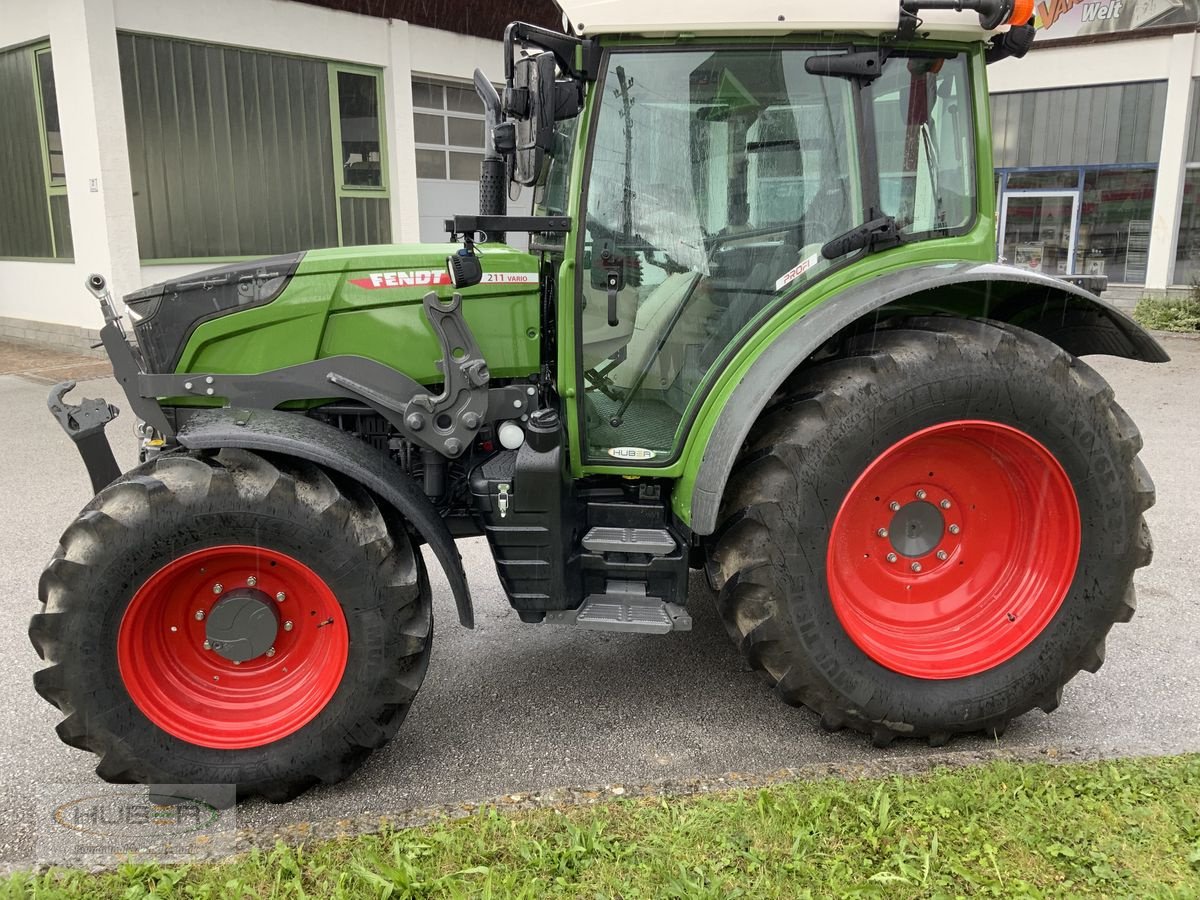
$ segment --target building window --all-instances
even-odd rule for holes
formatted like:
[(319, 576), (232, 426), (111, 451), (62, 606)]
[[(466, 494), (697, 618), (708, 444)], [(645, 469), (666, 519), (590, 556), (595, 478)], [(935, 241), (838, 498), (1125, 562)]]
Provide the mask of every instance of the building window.
[(139, 251), (144, 262), (172, 262), (252, 257), (339, 245), (389, 243), (390, 213), (386, 174), (386, 151), (378, 70), (261, 51), (130, 33), (117, 34)]
[(1179, 285), (1194, 285), (1200, 283), (1200, 165), (1189, 163), (1184, 182), (1184, 193), (1177, 246), (1176, 263), (1173, 282)]
[(16, 48), (0, 53), (0, 199), (0, 257), (38, 259), (69, 259), (74, 255), (65, 181), (65, 170), (53, 76), (53, 64), (49, 46), (44, 44)]
[(1176, 262), (1172, 282), (1178, 285), (1200, 285), (1200, 182), (1200, 79), (1193, 79), (1190, 112), (1190, 132), (1187, 148), (1187, 167), (1185, 175), (1182, 206), (1177, 244)]
[(485, 120), (483, 107), (473, 87), (422, 79), (413, 79), (414, 126), (417, 174), (420, 179), (478, 182), (484, 147)]
[(1003, 172), (1001, 183), (1001, 256), (1020, 267), (1055, 275), (1104, 275), (1113, 283), (1137, 285), (1146, 283), (1150, 230), (1157, 175), (1156, 166), (1110, 166)]
[(1152, 168), (1087, 170), (1084, 174), (1075, 270), (1077, 274), (1106, 274), (1111, 282), (1138, 285), (1145, 285), (1157, 171)]
[(49, 47), (34, 52), (37, 65), (40, 96), (40, 106), (46, 155), (47, 177), (51, 187), (65, 186), (65, 167), (51, 53)]
[(345, 188), (384, 188), (384, 175), (380, 115), (381, 109), (379, 79), (376, 74), (336, 67), (334, 71), (337, 102), (337, 142), (340, 147), (340, 185)]

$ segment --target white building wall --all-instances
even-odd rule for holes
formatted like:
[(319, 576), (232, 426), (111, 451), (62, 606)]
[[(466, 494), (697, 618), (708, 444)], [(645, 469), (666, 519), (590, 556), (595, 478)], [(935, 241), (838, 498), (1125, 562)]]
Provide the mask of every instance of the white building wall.
[(116, 39), (111, 0), (48, 0), (40, 3), (9, 4), (0, 31), (0, 46), (18, 45), (49, 38), (52, 44), (74, 248), (75, 262), (0, 262), (0, 316), (96, 329), (102, 322), (97, 304), (82, 288), (86, 274), (102, 271), (119, 286), (140, 282), (120, 81), (109, 76), (117, 67)]
[(74, 262), (0, 260), (0, 331), (17, 319), (96, 330), (102, 323), (97, 304), (81, 285), (89, 272), (105, 272), (118, 294), (208, 268), (209, 263), (143, 267), (138, 252), (116, 37), (119, 30), (233, 45), (382, 68), (392, 234), (397, 243), (420, 240), (419, 195), (415, 168), (411, 83), (413, 72), (467, 81), (478, 64), (497, 78), (502, 72), (502, 43), (284, 0), (44, 0), (32, 4), (4, 0), (0, 23), (0, 49), (50, 38), (53, 55), (74, 247)]

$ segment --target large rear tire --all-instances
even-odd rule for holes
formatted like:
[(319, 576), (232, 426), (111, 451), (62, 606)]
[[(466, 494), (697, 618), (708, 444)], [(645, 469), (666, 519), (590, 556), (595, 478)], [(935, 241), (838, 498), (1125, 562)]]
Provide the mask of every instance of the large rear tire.
[(215, 455), (169, 455), (148, 463), (102, 491), (67, 530), (39, 585), (43, 611), (30, 622), (31, 641), (50, 666), (35, 673), (37, 693), (67, 714), (56, 730), (66, 744), (98, 754), (97, 774), (110, 782), (158, 784), (236, 784), (238, 797), (260, 794), (282, 803), (314, 784), (342, 781), (397, 732), (423, 680), (429, 657), (432, 626), (431, 597), (421, 557), (401, 529), (391, 529), (369, 492), (310, 463), (227, 449)]
[(708, 566), (723, 622), (753, 668), (761, 672), (786, 702), (815, 709), (828, 729), (851, 726), (884, 745), (899, 735), (925, 737), (936, 745), (963, 731), (1001, 734), (1009, 721), (1037, 705), (1048, 713), (1058, 705), (1064, 684), (1082, 669), (1095, 672), (1103, 662), (1106, 633), (1134, 613), (1133, 573), (1151, 561), (1151, 542), (1142, 514), (1154, 501), (1153, 485), (1137, 456), (1142, 440), (1130, 417), (1113, 402), (1113, 391), (1092, 369), (1049, 342), (1024, 330), (991, 322), (938, 317), (912, 320), (852, 340), (842, 355), (801, 368), (753, 430), (729, 480)]

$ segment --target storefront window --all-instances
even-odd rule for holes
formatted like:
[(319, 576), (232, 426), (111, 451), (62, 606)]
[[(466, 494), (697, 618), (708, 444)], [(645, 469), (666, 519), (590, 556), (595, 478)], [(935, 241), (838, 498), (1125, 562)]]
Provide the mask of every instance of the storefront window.
[(1061, 170), (1029, 172), (1014, 172), (1010, 173), (1007, 186), (1008, 190), (1075, 190), (1078, 186), (1080, 170), (1073, 168)]
[(1173, 280), (1175, 284), (1190, 285), (1200, 282), (1200, 199), (1200, 169), (1190, 167), (1186, 173), (1175, 271)]
[(1144, 284), (1146, 279), (1156, 175), (1154, 168), (1095, 170), (1085, 172), (1079, 230), (1076, 245), (1076, 273), (1106, 275), (1111, 283)]

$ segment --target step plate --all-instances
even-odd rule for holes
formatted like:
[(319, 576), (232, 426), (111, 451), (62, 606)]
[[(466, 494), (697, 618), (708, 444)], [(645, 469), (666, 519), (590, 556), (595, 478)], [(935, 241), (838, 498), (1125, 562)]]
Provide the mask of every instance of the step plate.
[(573, 624), (585, 630), (657, 634), (665, 634), (675, 631), (691, 631), (692, 619), (683, 607), (652, 598), (630, 596), (626, 594), (590, 595), (577, 610), (547, 612), (544, 622), (548, 624)]
[(594, 553), (627, 553), (646, 554), (659, 557), (668, 555), (676, 550), (677, 544), (666, 529), (648, 529), (609, 527), (592, 527), (582, 541), (584, 548)]

